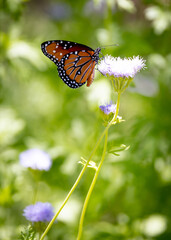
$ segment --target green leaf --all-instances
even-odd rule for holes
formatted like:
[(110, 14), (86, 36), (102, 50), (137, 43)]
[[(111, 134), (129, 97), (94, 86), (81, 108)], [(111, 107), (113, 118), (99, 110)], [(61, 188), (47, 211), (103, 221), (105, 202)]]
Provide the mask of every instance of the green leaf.
[(131, 146), (127, 146), (123, 144), (122, 144), (118, 146), (113, 146), (109, 151), (109, 153), (111, 153), (117, 156), (119, 156), (121, 155), (117, 153), (120, 152), (130, 149), (128, 148)]
[(23, 232), (22, 231), (18, 239), (19, 240), (36, 240), (35, 234), (36, 234), (31, 225), (30, 224), (27, 228), (26, 226)]
[[(93, 161), (91, 161), (89, 162), (87, 167), (91, 168), (95, 170), (97, 170), (97, 166), (95, 162)], [(80, 163), (84, 166), (86, 165), (87, 161), (87, 160), (82, 157), (81, 156), (81, 161), (77, 162)]]

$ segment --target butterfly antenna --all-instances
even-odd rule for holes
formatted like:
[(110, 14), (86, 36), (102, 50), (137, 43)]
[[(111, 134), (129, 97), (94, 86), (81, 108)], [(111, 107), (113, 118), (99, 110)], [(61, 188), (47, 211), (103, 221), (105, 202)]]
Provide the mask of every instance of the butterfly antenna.
[(104, 49), (107, 47), (114, 46), (119, 46), (119, 44), (113, 44), (111, 45), (106, 45), (99, 48)]
[[(110, 44), (112, 45), (108, 45), (100, 47), (100, 49), (105, 49), (106, 47), (115, 46), (119, 46), (119, 44)], [(101, 58), (104, 59), (105, 64), (109, 65), (106, 61), (105, 63), (105, 58), (103, 54), (101, 53), (103, 52), (99, 52), (102, 54), (103, 57)]]

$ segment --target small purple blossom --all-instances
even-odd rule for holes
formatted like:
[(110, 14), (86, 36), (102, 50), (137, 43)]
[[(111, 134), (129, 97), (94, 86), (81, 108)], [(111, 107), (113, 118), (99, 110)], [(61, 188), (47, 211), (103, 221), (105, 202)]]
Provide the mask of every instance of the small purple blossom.
[(44, 170), (48, 171), (51, 167), (52, 163), (52, 161), (49, 155), (45, 152), (39, 149), (30, 149), (21, 153), (19, 157), (20, 163), (21, 165), (25, 167), (34, 169), (35, 170)]
[(115, 113), (116, 109), (116, 105), (114, 104), (109, 104), (105, 105), (102, 105), (98, 107), (105, 113), (103, 114), (109, 115), (111, 113)]
[(53, 210), (53, 208), (51, 204), (47, 202), (46, 203), (38, 202), (36, 204), (27, 206), (24, 210), (23, 217), (24, 215), (26, 219), (32, 222), (44, 222), (51, 221), (54, 215)]
[(106, 55), (103, 60), (102, 59), (98, 65), (98, 70), (104, 75), (114, 76), (116, 78), (120, 78), (118, 77), (125, 78), (133, 78), (136, 74), (136, 73), (145, 68), (145, 60), (138, 56), (131, 58), (126, 58), (122, 59), (119, 57), (113, 57), (109, 55)]

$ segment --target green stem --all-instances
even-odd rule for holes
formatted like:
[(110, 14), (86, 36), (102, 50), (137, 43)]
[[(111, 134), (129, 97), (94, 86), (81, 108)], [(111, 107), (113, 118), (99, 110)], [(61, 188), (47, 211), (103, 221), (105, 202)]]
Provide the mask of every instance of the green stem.
[(38, 234), (39, 234), (39, 240), (41, 236), (41, 234), (40, 230)]
[(104, 147), (102, 155), (101, 160), (98, 167), (96, 171), (93, 179), (87, 194), (83, 207), (80, 219), (79, 228), (77, 238), (77, 240), (80, 240), (81, 238), (82, 233), (83, 225), (85, 214), (90, 197), (93, 190), (102, 165), (104, 160), (107, 146), (107, 142), (108, 132), (109, 127), (114, 123), (117, 117), (119, 111), (120, 99), (120, 93), (119, 91), (118, 96), (116, 110), (115, 114), (113, 118), (110, 122), (106, 128), (108, 130), (105, 133), (105, 138)]
[(125, 85), (125, 87), (124, 85), (121, 89), (121, 92), (124, 92), (127, 87), (128, 87), (130, 83), (133, 79), (128, 79)]
[(35, 186), (33, 200), (33, 204), (35, 204), (37, 200), (38, 193), (39, 183), (40, 182), (36, 181)]
[(34, 186), (33, 202), (33, 204), (35, 204), (37, 200), (38, 193), (39, 187), (40, 179), (42, 172), (38, 170), (36, 170), (30, 169), (30, 173), (31, 172), (35, 183)]
[(68, 194), (65, 199), (60, 208), (53, 218), (48, 225), (40, 239), (41, 240), (43, 240), (46, 235), (52, 226), (55, 220), (65, 205), (75, 189), (80, 181), (88, 165), (96, 151), (103, 137), (106, 133), (107, 129), (108, 130), (107, 126), (106, 128), (100, 137), (95, 146), (89, 158), (79, 175), (73, 186)]
[(100, 137), (96, 143), (94, 148), (90, 156), (85, 165), (80, 173), (78, 177), (68, 194), (62, 204), (58, 211), (48, 225), (41, 237), (40, 240), (43, 240), (52, 226), (57, 217), (63, 208), (74, 191), (81, 179), (88, 165), (95, 153), (101, 141), (108, 130), (112, 124), (113, 124), (117, 117), (119, 109), (120, 99), (120, 93), (118, 93), (118, 97), (116, 111), (113, 119), (112, 119), (104, 130)]
[(113, 87), (115, 91), (116, 93), (117, 91), (117, 90), (115, 86), (115, 80), (111, 79)]
[(107, 130), (105, 137), (104, 147), (102, 157), (98, 167), (96, 171), (93, 179), (87, 194), (83, 207), (81, 216), (79, 226), (78, 234), (77, 236), (77, 240), (80, 240), (81, 238), (83, 226), (83, 222), (84, 220), (85, 214), (89, 200), (95, 185), (98, 176), (102, 165), (104, 160), (107, 146), (108, 131)]

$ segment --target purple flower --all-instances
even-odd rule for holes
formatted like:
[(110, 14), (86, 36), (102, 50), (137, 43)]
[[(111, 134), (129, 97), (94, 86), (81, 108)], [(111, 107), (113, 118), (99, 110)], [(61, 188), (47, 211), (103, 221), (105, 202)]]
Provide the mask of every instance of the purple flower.
[(32, 222), (44, 222), (51, 221), (51, 218), (52, 220), (54, 214), (53, 212), (53, 208), (51, 204), (47, 202), (46, 203), (38, 202), (36, 204), (27, 206), (24, 210), (23, 217), (24, 215), (26, 219)]
[(133, 78), (136, 74), (136, 73), (145, 68), (145, 60), (138, 56), (131, 58), (126, 58), (122, 59), (119, 57), (113, 57), (109, 55), (110, 56), (106, 55), (103, 60), (102, 59), (98, 65), (98, 69), (103, 75), (107, 75), (112, 76), (116, 78)]
[(51, 167), (52, 163), (50, 156), (45, 152), (41, 150), (37, 149), (30, 149), (25, 151), (20, 154), (19, 158), (21, 165), (25, 167), (34, 169), (35, 170), (44, 170), (48, 171)]
[(111, 113), (115, 113), (116, 109), (116, 105), (112, 104), (108, 104), (106, 105), (101, 105), (99, 108), (105, 113), (103, 114), (109, 115)]

